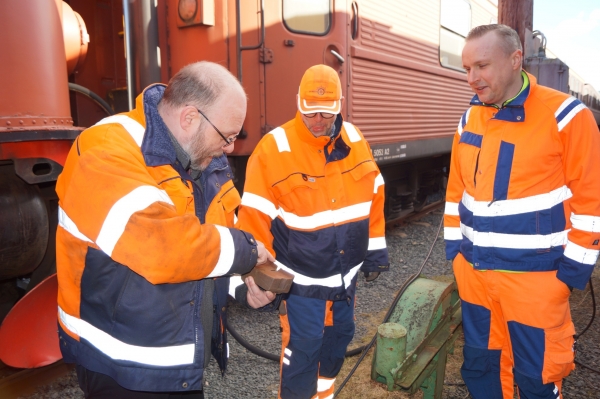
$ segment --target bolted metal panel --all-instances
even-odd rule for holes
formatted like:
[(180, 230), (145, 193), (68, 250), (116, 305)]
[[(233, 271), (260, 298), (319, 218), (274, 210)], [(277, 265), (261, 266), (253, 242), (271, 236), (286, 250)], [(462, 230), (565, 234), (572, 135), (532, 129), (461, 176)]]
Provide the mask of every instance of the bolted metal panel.
[(0, 95), (0, 132), (12, 131), (71, 128), (73, 123), (70, 114), (70, 110), (67, 75), (67, 68), (61, 19), (58, 7), (62, 9), (61, 2), (50, 0), (1, 0), (0, 5), (0, 51), (4, 59), (0, 64), (0, 86), (3, 92), (11, 95)]

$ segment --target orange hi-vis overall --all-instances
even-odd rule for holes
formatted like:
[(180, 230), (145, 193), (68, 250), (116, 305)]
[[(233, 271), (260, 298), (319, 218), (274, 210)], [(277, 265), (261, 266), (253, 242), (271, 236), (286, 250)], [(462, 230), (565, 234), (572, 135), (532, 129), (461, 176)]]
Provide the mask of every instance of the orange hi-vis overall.
[(523, 73), (525, 83), (522, 92), (501, 108), (484, 104), (475, 96), (460, 121), (454, 138), (444, 220), (447, 258), (454, 259), (454, 269), (461, 299), (465, 340), (462, 374), (472, 396), (477, 399), (513, 399), (513, 380), (521, 398), (559, 398), (562, 379), (574, 368), (573, 336), (575, 331), (571, 320), (568, 301), (571, 287), (585, 289), (599, 253), (600, 229), (600, 134), (591, 113), (578, 99), (537, 84), (534, 77)]
[(257, 146), (248, 162), (245, 188), (239, 212), (238, 227), (251, 233), (273, 253), (282, 268), (294, 275), (294, 281), (284, 303), (288, 313), (281, 316), (283, 332), (282, 346), (280, 398), (318, 398), (332, 397), (334, 380), (343, 362), (345, 350), (354, 333), (354, 298), (358, 271), (377, 272), (388, 270), (389, 264), (385, 239), (384, 202), (384, 182), (366, 141), (358, 129), (338, 116), (334, 123), (332, 136), (313, 137), (297, 112), (296, 118), (265, 135)]
[(251, 235), (233, 228), (235, 210), (241, 199), (231, 180), (232, 174), (225, 156), (213, 160), (197, 183), (181, 166), (166, 127), (155, 109), (164, 91), (164, 85), (152, 85), (138, 97), (136, 110), (104, 119), (82, 133), (73, 144), (56, 188), (59, 199), (59, 223), (57, 233), (58, 310), (60, 345), (65, 361), (78, 363), (87, 369), (110, 376), (123, 387), (131, 390), (163, 392), (202, 390), (202, 376), (212, 349), (220, 365), (224, 368), (227, 354), (221, 310), (226, 303), (228, 279), (215, 277), (247, 272), (255, 265), (257, 257), (256, 243)]

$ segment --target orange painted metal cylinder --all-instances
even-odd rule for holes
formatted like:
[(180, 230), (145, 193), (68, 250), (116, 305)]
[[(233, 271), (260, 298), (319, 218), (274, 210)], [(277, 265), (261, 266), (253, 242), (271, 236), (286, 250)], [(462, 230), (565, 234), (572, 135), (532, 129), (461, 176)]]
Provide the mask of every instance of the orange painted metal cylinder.
[(0, 5), (0, 51), (3, 60), (0, 64), (0, 85), (2, 92), (0, 96), (0, 133), (31, 130), (61, 130), (72, 129), (73, 123), (70, 112), (66, 59), (61, 19), (62, 1), (46, 0), (1, 0)]
[(61, 0), (62, 6), (62, 27), (64, 35), (64, 41), (68, 73), (71, 74), (79, 69), (84, 62), (87, 54), (89, 41), (90, 41), (87, 31), (85, 23), (79, 13), (75, 12), (68, 4)]

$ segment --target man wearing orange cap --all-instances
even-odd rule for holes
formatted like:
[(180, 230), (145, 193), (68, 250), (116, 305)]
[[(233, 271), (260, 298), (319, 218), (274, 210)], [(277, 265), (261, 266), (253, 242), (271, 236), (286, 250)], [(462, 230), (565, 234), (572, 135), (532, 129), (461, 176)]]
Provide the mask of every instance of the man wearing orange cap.
[(280, 268), (294, 275), (294, 281), (280, 308), (282, 332), (281, 377), (279, 399), (333, 398), (335, 379), (343, 363), (346, 349), (354, 334), (354, 313), (355, 291), (358, 272), (363, 271), (369, 282), (389, 267), (385, 235), (383, 179), (373, 158), (368, 144), (357, 127), (343, 120), (341, 113), (343, 102), (341, 85), (337, 72), (325, 65), (317, 65), (308, 69), (302, 78), (297, 99), (297, 112), (295, 118), (270, 132), (258, 144), (248, 162), (245, 188), (239, 213), (238, 227), (255, 235), (276, 258)]

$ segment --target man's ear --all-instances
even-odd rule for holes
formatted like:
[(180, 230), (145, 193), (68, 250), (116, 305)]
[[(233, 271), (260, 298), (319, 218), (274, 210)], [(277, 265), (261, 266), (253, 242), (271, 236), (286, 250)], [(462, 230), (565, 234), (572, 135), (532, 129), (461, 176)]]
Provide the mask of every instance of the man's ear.
[(515, 50), (511, 56), (511, 63), (514, 71), (518, 69), (520, 71), (522, 68), (523, 57), (522, 50)]
[(180, 110), (179, 117), (179, 123), (181, 128), (185, 131), (189, 131), (192, 126), (194, 122), (194, 118), (198, 116), (198, 111), (194, 107), (186, 106)]

